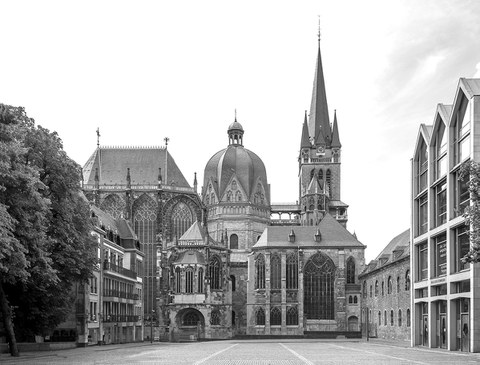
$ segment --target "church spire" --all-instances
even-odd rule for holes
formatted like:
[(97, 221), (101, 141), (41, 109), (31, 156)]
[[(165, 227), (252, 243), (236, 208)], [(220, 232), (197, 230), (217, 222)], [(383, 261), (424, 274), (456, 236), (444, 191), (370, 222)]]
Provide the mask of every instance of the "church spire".
[(331, 147), (334, 148), (341, 148), (341, 145), (339, 137), (338, 126), (336, 113), (336, 109), (334, 112), (334, 118), (333, 127), (332, 138)]
[(305, 114), (303, 126), (302, 131), (301, 141), (301, 145), (300, 147), (301, 149), (306, 148), (310, 148), (311, 146), (309, 138), (308, 126), (307, 119), (307, 112), (305, 109)]
[(320, 38), (319, 41), (317, 61), (313, 87), (312, 98), (310, 110), (309, 123), (309, 129), (310, 133), (314, 138), (315, 145), (319, 144), (321, 140), (320, 134), (323, 134), (324, 142), (328, 145), (330, 145), (332, 138), (332, 134), (330, 126), (324, 78), (320, 47)]

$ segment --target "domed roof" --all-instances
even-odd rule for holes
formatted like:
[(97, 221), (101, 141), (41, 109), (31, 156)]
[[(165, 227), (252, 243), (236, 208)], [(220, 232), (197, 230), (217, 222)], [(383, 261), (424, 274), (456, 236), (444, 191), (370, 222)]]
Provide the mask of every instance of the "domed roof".
[(239, 130), (244, 131), (242, 126), (235, 118), (235, 121), (231, 124), (230, 125), (228, 128), (228, 132), (232, 130)]
[[(253, 152), (245, 148), (240, 144), (231, 143), (228, 147), (218, 152), (212, 156), (206, 165), (204, 172), (204, 189), (207, 189), (211, 180), (219, 201), (223, 196), (234, 174), (241, 186), (247, 196), (247, 200), (253, 200), (252, 197), (256, 191), (256, 184), (260, 181), (265, 192), (266, 204), (268, 205), (270, 201), (266, 171), (263, 161)], [(241, 124), (236, 121), (230, 125), (229, 130), (234, 126), (236, 128), (242, 128)]]

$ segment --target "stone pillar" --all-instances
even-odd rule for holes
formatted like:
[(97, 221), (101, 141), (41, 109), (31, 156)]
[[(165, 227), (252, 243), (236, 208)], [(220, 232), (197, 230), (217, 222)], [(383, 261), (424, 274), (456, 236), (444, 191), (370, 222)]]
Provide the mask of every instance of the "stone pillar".
[(338, 252), (338, 268), (337, 266), (338, 274), (336, 275), (335, 292), (335, 298), (337, 311), (335, 317), (337, 324), (337, 331), (345, 331), (347, 327), (346, 322), (346, 308), (345, 285), (345, 253), (343, 249), (339, 249)]
[(282, 322), (281, 334), (284, 335), (288, 334), (287, 333), (286, 320), (286, 311), (287, 307), (286, 298), (287, 300), (286, 293), (286, 252), (282, 251), (281, 254), (281, 302)]
[(471, 293), (470, 300), (469, 312), (470, 330), (470, 352), (480, 352), (480, 263), (472, 263), (471, 266), (470, 289)]
[(270, 263), (271, 253), (266, 251), (265, 256), (265, 335), (270, 335), (271, 331), (270, 330), (270, 318), (271, 302), (270, 304), (271, 297), (270, 292), (271, 288), (270, 277)]
[(457, 350), (456, 339), (456, 329), (457, 323), (456, 325), (457, 300), (447, 300), (447, 318), (448, 348), (449, 351)]

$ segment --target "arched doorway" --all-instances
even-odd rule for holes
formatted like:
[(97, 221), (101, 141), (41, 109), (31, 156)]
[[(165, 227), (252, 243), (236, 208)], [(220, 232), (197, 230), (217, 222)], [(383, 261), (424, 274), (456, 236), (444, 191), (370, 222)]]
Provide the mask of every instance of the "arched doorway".
[(350, 316), (348, 319), (348, 331), (359, 331), (358, 321), (358, 317), (354, 316)]
[(175, 318), (175, 326), (173, 331), (177, 332), (171, 334), (173, 341), (194, 341), (205, 337), (205, 320), (203, 314), (195, 308), (185, 308), (178, 312)]

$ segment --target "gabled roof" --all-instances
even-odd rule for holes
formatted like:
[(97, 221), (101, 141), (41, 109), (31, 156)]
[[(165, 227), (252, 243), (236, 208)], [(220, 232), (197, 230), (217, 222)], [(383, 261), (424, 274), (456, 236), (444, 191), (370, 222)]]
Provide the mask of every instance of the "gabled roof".
[(478, 78), (472, 79), (474, 78), (460, 78), (459, 83), (459, 87), (461, 87), (465, 92), (469, 98), (480, 95), (480, 79)]
[(196, 221), (191, 226), (180, 238), (179, 241), (194, 241), (205, 242), (206, 233), (205, 228), (201, 226), (200, 222)]
[(324, 140), (329, 145), (332, 141), (328, 109), (325, 85), (321, 56), (320, 45), (319, 43), (316, 68), (315, 73), (309, 119), (309, 134), (315, 138), (315, 144), (317, 145), (321, 139), (320, 133), (323, 133)]
[[(167, 185), (172, 185), (172, 183), (180, 187), (190, 187), (171, 155), (165, 148), (157, 147), (148, 148), (144, 147), (101, 147), (96, 149), (83, 168), (83, 172), (84, 184), (95, 184), (95, 173), (98, 168), (100, 186), (105, 185), (126, 184), (127, 178), (127, 169), (130, 167), (131, 185), (142, 184), (154, 185), (158, 183), (159, 167), (162, 171), (163, 183)], [(165, 161), (167, 158), (167, 171), (165, 171)]]
[[(266, 227), (262, 235), (258, 241), (253, 247), (254, 250), (270, 248), (270, 247), (293, 248), (319, 248), (330, 247), (328, 248), (355, 247), (364, 248), (365, 246), (359, 241), (329, 214), (326, 214), (318, 226), (270, 226)], [(295, 242), (289, 242), (289, 235), (293, 229), (295, 236)], [(321, 241), (316, 243), (315, 238), (318, 229), (321, 234)]]

